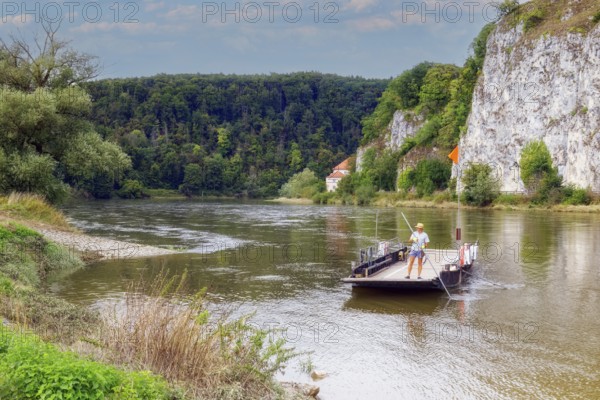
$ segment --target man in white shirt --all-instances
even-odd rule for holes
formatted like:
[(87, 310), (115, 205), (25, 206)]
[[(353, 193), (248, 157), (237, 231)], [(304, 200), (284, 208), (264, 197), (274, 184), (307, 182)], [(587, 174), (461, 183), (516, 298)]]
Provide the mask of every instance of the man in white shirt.
[(410, 279), (411, 274), (413, 265), (415, 258), (418, 258), (418, 275), (417, 279), (422, 279), (421, 277), (422, 267), (424, 255), (424, 250), (428, 245), (430, 241), (428, 235), (424, 231), (424, 226), (422, 223), (418, 223), (415, 227), (417, 228), (417, 231), (412, 233), (409, 241), (412, 242), (411, 249), (409, 256), (409, 261), (407, 274), (406, 279)]

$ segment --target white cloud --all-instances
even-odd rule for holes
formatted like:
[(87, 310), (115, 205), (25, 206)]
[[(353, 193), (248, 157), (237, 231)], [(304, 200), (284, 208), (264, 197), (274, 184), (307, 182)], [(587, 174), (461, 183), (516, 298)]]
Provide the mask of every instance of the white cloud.
[(194, 5), (178, 5), (173, 9), (169, 10), (165, 15), (166, 19), (177, 20), (186, 20), (195, 19), (202, 20), (202, 15), (201, 11), (198, 6)]
[(142, 34), (156, 32), (159, 27), (155, 22), (147, 23), (122, 23), (106, 22), (90, 23), (86, 22), (71, 29), (72, 32), (87, 33), (121, 31), (134, 34)]
[(375, 17), (370, 17), (358, 19), (351, 21), (350, 24), (352, 27), (360, 31), (376, 31), (392, 29), (396, 26), (396, 23), (390, 19), (382, 17), (374, 16)]
[(6, 25), (21, 26), (29, 24), (35, 21), (40, 18), (38, 15), (28, 14), (21, 14), (19, 15), (2, 15), (1, 20), (0, 18), (1, 23), (0, 25)]
[(344, 7), (344, 9), (351, 10), (358, 12), (362, 11), (370, 7), (377, 5), (379, 2), (379, 0), (349, 0), (349, 1)]
[(166, 6), (165, 2), (162, 1), (158, 2), (154, 2), (146, 1), (145, 6), (145, 10), (149, 12), (155, 11), (163, 8)]

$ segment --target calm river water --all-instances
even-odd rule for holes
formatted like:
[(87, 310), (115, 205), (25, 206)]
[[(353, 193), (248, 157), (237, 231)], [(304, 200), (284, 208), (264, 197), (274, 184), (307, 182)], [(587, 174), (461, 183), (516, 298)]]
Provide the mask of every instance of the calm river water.
[[(131, 202), (111, 201), (78, 204), (65, 210), (76, 225), (88, 233), (151, 245), (185, 247), (190, 253), (147, 259), (104, 261), (72, 274), (53, 286), (53, 290), (70, 301), (92, 305), (121, 296), (131, 279), (150, 276), (163, 268), (176, 275), (187, 269), (195, 288), (208, 287), (212, 301), (238, 305), (240, 312), (257, 311), (253, 322), (261, 326), (282, 328), (281, 334), (299, 351), (308, 352), (315, 369), (329, 373), (328, 377), (318, 382), (323, 400), (343, 399), (458, 398), (462, 399), (569, 398), (600, 398), (600, 215), (533, 212), (462, 211), (463, 240), (481, 242), (476, 276), (450, 300), (444, 293), (399, 294), (354, 289), (339, 282), (350, 273), (350, 262), (356, 259), (357, 250), (380, 238), (408, 238), (409, 232), (398, 209), (282, 205), (250, 202), (142, 201)], [(412, 224), (423, 222), (435, 248), (450, 246), (457, 213), (447, 210), (405, 209), (405, 213)], [(281, 379), (311, 383), (311, 379), (301, 368), (309, 356), (302, 356), (290, 364)], [(375, 214), (380, 212), (376, 231)]]

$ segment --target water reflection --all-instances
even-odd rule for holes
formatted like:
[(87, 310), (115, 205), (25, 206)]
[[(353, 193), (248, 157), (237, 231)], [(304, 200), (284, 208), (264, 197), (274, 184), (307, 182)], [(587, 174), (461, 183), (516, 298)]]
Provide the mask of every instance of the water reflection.
[(348, 300), (344, 303), (343, 310), (357, 310), (362, 312), (392, 314), (408, 314), (431, 315), (435, 312), (443, 309), (448, 306), (448, 299), (437, 292), (424, 292), (404, 293), (391, 290), (387, 291), (383, 291), (371, 288), (353, 288), (351, 295)]

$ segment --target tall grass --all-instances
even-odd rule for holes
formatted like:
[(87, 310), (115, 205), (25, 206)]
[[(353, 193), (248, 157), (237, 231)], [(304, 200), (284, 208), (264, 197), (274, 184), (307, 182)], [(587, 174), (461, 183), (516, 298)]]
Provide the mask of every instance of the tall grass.
[(72, 229), (63, 213), (52, 206), (42, 197), (38, 195), (29, 193), (12, 193), (6, 197), (0, 197), (0, 211), (4, 211), (11, 217), (50, 224), (54, 226), (68, 229)]
[(269, 399), (279, 394), (273, 377), (295, 353), (286, 347), (284, 339), (274, 340), (269, 332), (252, 327), (248, 320), (250, 316), (232, 318), (231, 312), (226, 311), (212, 312), (207, 308), (204, 290), (193, 296), (184, 295), (185, 276), (178, 280), (167, 280), (165, 274), (161, 274), (147, 290), (139, 283), (129, 291), (122, 302), (117, 303), (112, 311), (103, 313), (106, 330), (99, 339), (108, 361), (115, 363), (149, 370), (166, 378), (169, 382), (183, 386), (192, 398), (213, 399)]

